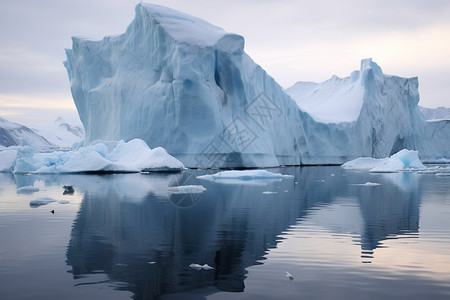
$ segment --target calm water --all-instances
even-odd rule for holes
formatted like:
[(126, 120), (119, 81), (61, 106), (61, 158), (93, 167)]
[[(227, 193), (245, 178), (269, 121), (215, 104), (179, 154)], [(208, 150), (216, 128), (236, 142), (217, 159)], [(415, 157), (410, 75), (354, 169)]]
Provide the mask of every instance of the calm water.
[[(296, 167), (270, 170), (295, 176), (261, 184), (220, 184), (196, 179), (203, 171), (189, 170), (179, 174), (154, 175), (146, 174), (30, 176), (14, 176), (10, 174), (0, 174), (0, 299), (297, 299), (450, 299), (450, 176), (440, 177), (430, 174), (405, 173), (375, 174), (342, 170), (338, 167)], [(170, 194), (166, 187), (199, 184), (208, 189), (201, 194)], [(66, 204), (54, 203), (31, 208), (28, 201), (40, 195), (70, 202)], [(17, 194), (17, 187), (36, 185), (41, 190), (31, 194)], [(192, 263), (213, 265), (214, 270), (194, 270), (188, 266)], [(63, 184), (74, 185), (74, 195), (63, 195)], [(378, 183), (378, 186), (364, 186), (366, 182)], [(286, 270), (293, 276), (293, 281), (286, 277)]]

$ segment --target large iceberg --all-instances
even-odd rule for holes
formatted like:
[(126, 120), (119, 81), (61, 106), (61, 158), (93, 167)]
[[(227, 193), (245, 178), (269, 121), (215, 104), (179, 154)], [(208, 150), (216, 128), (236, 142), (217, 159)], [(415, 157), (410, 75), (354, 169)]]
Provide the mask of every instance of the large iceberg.
[(284, 165), (337, 164), (362, 156), (385, 157), (405, 148), (418, 150), (421, 157), (428, 159), (450, 158), (450, 131), (449, 122), (426, 123), (420, 115), (417, 105), (419, 99), (417, 78), (407, 79), (383, 74), (380, 67), (369, 59), (362, 61), (360, 70), (353, 72), (349, 78), (341, 79), (335, 77), (323, 84), (298, 84), (287, 92), (244, 52), (244, 38), (236, 34), (231, 34), (202, 20), (171, 9), (155, 5), (140, 3), (136, 6), (136, 16), (125, 32), (118, 36), (110, 36), (98, 41), (74, 37), (72, 49), (66, 49), (67, 58), (66, 65), (75, 103), (86, 132), (87, 143), (97, 140), (121, 140), (142, 139), (151, 147), (163, 147), (188, 167), (211, 168), (242, 167), (268, 167)]

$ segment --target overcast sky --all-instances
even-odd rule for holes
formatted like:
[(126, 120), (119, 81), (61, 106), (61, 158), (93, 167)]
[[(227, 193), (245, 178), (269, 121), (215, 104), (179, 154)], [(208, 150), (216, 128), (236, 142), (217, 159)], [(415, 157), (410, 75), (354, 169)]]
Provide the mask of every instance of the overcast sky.
[[(359, 69), (360, 60), (369, 57), (379, 64), (385, 73), (405, 77), (419, 76), (420, 105), (428, 107), (450, 106), (450, 0), (318, 0), (310, 1), (288, 0), (231, 0), (223, 1), (201, 0), (168, 0), (151, 2), (171, 7), (202, 18), (228, 31), (243, 35), (246, 40), (245, 51), (286, 89), (298, 81), (325, 81), (334, 74), (344, 78), (354, 70)], [(103, 0), (0, 0), (0, 116), (10, 120), (27, 124), (50, 122), (59, 115), (67, 114), (75, 110), (65, 69), (62, 63), (65, 59), (64, 48), (71, 48), (71, 36), (81, 36), (99, 39), (106, 35), (123, 33), (134, 16), (134, 7), (140, 1), (128, 0), (107, 1)]]

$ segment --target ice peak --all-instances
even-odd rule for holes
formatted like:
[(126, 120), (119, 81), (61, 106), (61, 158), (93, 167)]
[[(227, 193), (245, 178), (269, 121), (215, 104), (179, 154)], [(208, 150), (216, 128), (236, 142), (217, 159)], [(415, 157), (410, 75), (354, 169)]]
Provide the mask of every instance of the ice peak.
[(180, 42), (202, 46), (214, 46), (221, 38), (227, 34), (222, 28), (212, 25), (204, 20), (178, 11), (167, 7), (141, 2), (136, 7), (136, 14), (143, 14), (148, 16), (164, 29), (171, 37)]
[(367, 70), (373, 70), (374, 74), (379, 76), (383, 76), (383, 73), (381, 68), (377, 63), (373, 62), (372, 58), (361, 59), (361, 65), (360, 69), (362, 73), (363, 72)]

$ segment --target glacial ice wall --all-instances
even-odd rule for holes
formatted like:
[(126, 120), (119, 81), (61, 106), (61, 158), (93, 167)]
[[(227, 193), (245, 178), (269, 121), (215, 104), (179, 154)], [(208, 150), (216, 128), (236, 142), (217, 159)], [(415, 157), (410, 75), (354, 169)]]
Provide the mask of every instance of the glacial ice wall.
[[(361, 70), (354, 72), (348, 81), (359, 91), (352, 94), (354, 103), (359, 103), (359, 114), (353, 120), (336, 123), (321, 122), (300, 108), (294, 100), (258, 65), (244, 51), (244, 37), (228, 33), (202, 20), (165, 7), (141, 3), (136, 6), (136, 16), (123, 35), (103, 38), (100, 42), (73, 37), (73, 48), (66, 50), (67, 58), (65, 65), (68, 72), (73, 98), (86, 131), (86, 142), (97, 140), (129, 140), (140, 137), (152, 148), (161, 146), (189, 167), (212, 168), (239, 167), (263, 167), (306, 164), (338, 164), (360, 156), (385, 157), (403, 148), (417, 149), (421, 155), (441, 153), (441, 148), (431, 149), (421, 140), (432, 132), (421, 118), (417, 106), (418, 99), (417, 80), (384, 75), (379, 67), (370, 60), (363, 60)], [(445, 132), (438, 128), (444, 138), (448, 135), (448, 127)]]

